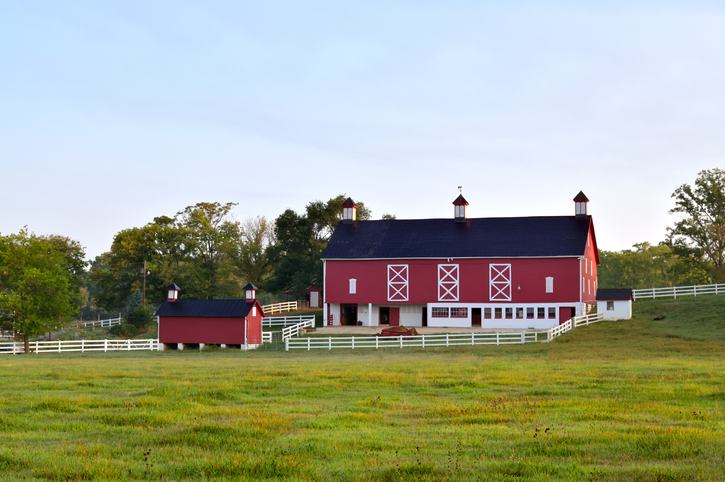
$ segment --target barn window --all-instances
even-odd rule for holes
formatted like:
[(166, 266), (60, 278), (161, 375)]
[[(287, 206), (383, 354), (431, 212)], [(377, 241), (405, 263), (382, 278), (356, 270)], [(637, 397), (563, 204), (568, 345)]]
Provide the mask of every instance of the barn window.
[(553, 282), (554, 278), (552, 277), (546, 277), (546, 293), (553, 293)]
[(491, 317), (491, 308), (484, 308), (484, 318), (486, 319), (490, 319)]
[(438, 301), (458, 301), (459, 297), (459, 265), (455, 264), (456, 265), (438, 265)]
[(548, 310), (548, 318), (551, 319), (555, 319), (556, 317), (556, 308), (554, 307), (549, 307)]
[(432, 317), (445, 317), (445, 318), (449, 317), (449, 308), (445, 307), (433, 307), (432, 310)]
[(606, 311), (614, 311), (614, 301), (607, 301)]
[(451, 308), (451, 317), (456, 318), (467, 318), (468, 316), (468, 308)]
[(541, 307), (540, 307), (538, 308), (537, 309), (537, 318), (541, 319), (545, 318), (545, 308)]
[(349, 294), (356, 294), (356, 279), (349, 279)]
[(505, 309), (505, 318), (509, 319), (513, 318), (513, 308), (509, 307), (508, 307), (506, 308)]
[(408, 265), (388, 265), (388, 301), (408, 301), (409, 285), (409, 274)]
[(257, 305), (253, 306), (252, 311), (252, 316), (256, 316), (257, 314), (256, 310), (256, 306)]
[(528, 307), (526, 311), (527, 313), (527, 318), (529, 319), (533, 319), (534, 317), (534, 308), (532, 307)]
[(524, 317), (524, 308), (522, 307), (517, 307), (516, 310), (516, 318), (523, 319)]
[(494, 317), (497, 319), (501, 319), (502, 317), (502, 308), (498, 307), (496, 308), (494, 308)]

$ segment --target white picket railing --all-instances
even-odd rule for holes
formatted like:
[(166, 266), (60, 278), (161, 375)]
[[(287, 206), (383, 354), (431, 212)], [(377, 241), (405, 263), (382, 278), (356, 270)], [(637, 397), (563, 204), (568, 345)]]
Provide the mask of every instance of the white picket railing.
[(289, 338), (285, 337), (285, 350), (296, 349), (326, 349), (330, 350), (341, 348), (348, 349), (393, 347), (397, 348), (416, 347), (420, 348), (435, 347), (520, 344), (542, 342), (548, 342), (576, 327), (588, 325), (604, 320), (604, 312), (588, 315), (575, 317), (559, 325), (548, 330), (512, 332), (477, 333), (463, 334), (443, 334), (387, 337), (377, 336), (323, 337)]
[(110, 327), (118, 325), (122, 323), (123, 319), (120, 317), (117, 318), (92, 321), (79, 323), (69, 326), (78, 328), (81, 327), (93, 327), (97, 326), (104, 327)]
[(305, 328), (314, 328), (315, 324), (315, 320), (314, 316), (310, 316), (305, 320), (295, 325), (286, 327), (282, 331), (282, 338), (286, 340), (294, 336), (299, 336), (303, 334)]
[(262, 335), (262, 343), (272, 343), (273, 339), (273, 337), (272, 332), (263, 332)]
[[(160, 349), (158, 339), (120, 340), (106, 340), (74, 340), (38, 341), (30, 342), (30, 352), (38, 354), (40, 353), (89, 352), (127, 351), (150, 350), (155, 351)], [(23, 342), (13, 342), (11, 343), (0, 343), (0, 354), (9, 353), (7, 354), (25, 353)]]
[(298, 306), (298, 301), (291, 301), (293, 302), (288, 302), (271, 304), (262, 306), (262, 311), (266, 314), (273, 314), (277, 312), (281, 313), (287, 311), (293, 311), (297, 310)]
[(289, 326), (296, 325), (304, 321), (312, 320), (314, 323), (315, 315), (297, 315), (293, 316), (287, 316), (265, 317), (262, 320), (262, 327), (285, 327)]
[(373, 348), (377, 349), (389, 347), (396, 348), (408, 348), (415, 347), (419, 348), (436, 347), (520, 344), (539, 342), (546, 342), (548, 338), (548, 331), (524, 331), (520, 332), (507, 332), (456, 334), (441, 334), (406, 336), (402, 335), (393, 337), (383, 336), (311, 337), (291, 339), (293, 338), (285, 338), (285, 350), (296, 349), (304, 349), (308, 350), (317, 349), (350, 349)]
[(698, 285), (674, 287), (657, 288), (633, 289), (633, 300), (642, 299), (650, 299), (664, 297), (672, 297), (676, 299), (679, 296), (693, 296), (709, 294), (718, 294), (725, 293), (725, 284), (713, 284), (709, 285)]

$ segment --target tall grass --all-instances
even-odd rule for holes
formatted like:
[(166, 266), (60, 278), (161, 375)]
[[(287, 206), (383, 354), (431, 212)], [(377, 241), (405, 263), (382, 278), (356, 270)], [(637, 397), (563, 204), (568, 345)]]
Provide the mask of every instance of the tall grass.
[[(725, 360), (725, 295), (685, 300), (636, 302), (636, 319), (626, 322), (604, 322), (572, 331), (550, 344), (472, 347), (448, 349), (311, 352), (250, 352), (232, 351), (3, 356), (0, 360), (0, 473), (7, 479), (78, 480), (82, 479), (187, 480), (202, 478), (248, 480), (725, 480)], [(657, 314), (667, 314), (663, 321), (651, 320)]]

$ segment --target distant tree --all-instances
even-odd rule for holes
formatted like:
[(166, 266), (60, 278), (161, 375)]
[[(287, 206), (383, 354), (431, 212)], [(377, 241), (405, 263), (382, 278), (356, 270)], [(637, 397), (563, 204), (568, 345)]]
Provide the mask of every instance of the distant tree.
[(245, 282), (249, 282), (258, 287), (262, 286), (270, 274), (272, 268), (267, 257), (266, 249), (274, 240), (274, 226), (263, 215), (253, 218), (248, 218), (238, 226), (235, 243), (231, 244), (233, 248), (232, 255), (233, 261), (240, 277)]
[(685, 258), (703, 261), (710, 271), (714, 279), (719, 282), (725, 280), (725, 170), (717, 169), (700, 171), (693, 187), (685, 183), (676, 189), (672, 195), (675, 200), (675, 206), (669, 213), (681, 213), (684, 217), (668, 230), (667, 244), (671, 246), (675, 253)]
[(93, 262), (91, 278), (95, 286), (97, 304), (109, 311), (124, 307), (133, 292), (142, 288), (144, 279), (143, 266), (146, 261), (146, 301), (155, 304), (161, 303), (165, 295), (164, 288), (173, 281), (183, 288), (181, 296), (187, 298), (197, 298), (241, 296), (241, 289), (232, 254), (237, 252), (239, 223), (233, 219), (230, 212), (235, 203), (222, 204), (214, 202), (188, 206), (173, 217), (163, 216), (157, 217), (150, 223), (142, 227), (125, 229), (115, 236), (110, 252), (104, 254)]
[(381, 218), (383, 220), (395, 220), (396, 218), (397, 217), (393, 214), (391, 214), (385, 213), (387, 214), (383, 214)]
[(701, 266), (693, 265), (673, 252), (670, 246), (663, 244), (653, 246), (646, 242), (633, 245), (634, 250), (625, 250), (617, 252), (600, 251), (600, 258), (601, 264), (597, 270), (598, 286), (605, 288), (644, 288), (699, 284), (709, 282), (709, 275)]
[[(300, 298), (307, 288), (314, 285), (318, 286), (322, 284), (323, 272), (321, 257), (334, 230), (342, 218), (342, 205), (347, 198), (345, 195), (339, 195), (325, 202), (317, 200), (308, 204), (303, 215), (298, 214), (289, 208), (276, 219), (274, 228), (275, 242), (267, 250), (267, 256), (273, 268), (272, 275), (264, 286), (269, 292), (291, 291)], [(362, 202), (357, 202), (357, 219), (362, 220), (370, 219), (371, 213)]]
[(77, 273), (83, 269), (85, 252), (78, 242), (59, 236), (39, 237), (23, 229), (19, 233), (0, 237), (0, 316), (5, 326), (11, 325), (17, 332), (22, 334), (25, 346), (25, 352), (29, 354), (29, 337), (61, 328), (70, 321), (71, 316), (77, 313), (81, 299), (79, 291), (82, 281)]

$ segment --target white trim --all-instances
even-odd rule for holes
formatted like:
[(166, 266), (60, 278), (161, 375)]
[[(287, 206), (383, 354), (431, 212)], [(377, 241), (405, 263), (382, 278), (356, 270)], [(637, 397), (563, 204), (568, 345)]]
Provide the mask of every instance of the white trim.
[(510, 301), (512, 296), (512, 279), (511, 264), (489, 264), (489, 301)]
[(459, 282), (460, 272), (458, 264), (438, 264), (438, 301), (459, 301)]
[(354, 278), (350, 278), (349, 281), (349, 294), (356, 294), (356, 279)]
[(388, 301), (393, 302), (408, 301), (409, 297), (409, 265), (405, 264), (398, 265), (390, 264), (387, 267), (388, 276), (387, 287)]
[[(567, 258), (582, 259), (582, 255), (560, 255), (556, 256), (475, 256), (459, 256), (455, 257), (456, 260), (479, 259), (546, 259), (555, 258), (553, 259)], [(320, 258), (324, 261), (391, 261), (396, 259), (403, 260), (442, 260), (453, 259), (452, 257), (446, 256), (434, 256), (430, 257), (411, 257), (389, 258)]]
[(554, 289), (554, 277), (549, 276), (545, 278), (545, 293), (553, 293)]

